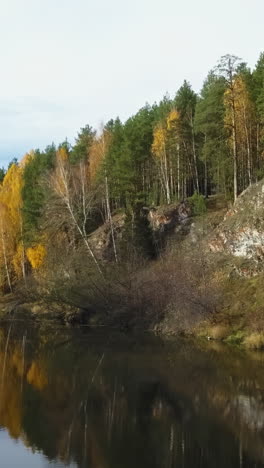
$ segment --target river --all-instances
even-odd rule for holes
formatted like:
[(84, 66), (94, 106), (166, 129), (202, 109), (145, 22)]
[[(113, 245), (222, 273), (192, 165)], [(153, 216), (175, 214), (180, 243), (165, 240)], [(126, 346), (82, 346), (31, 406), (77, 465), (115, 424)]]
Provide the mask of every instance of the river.
[(2, 324), (0, 330), (0, 468), (88, 467), (96, 468), (264, 468), (264, 355), (260, 353), (250, 353), (214, 342), (195, 342), (183, 339), (164, 340), (158, 337), (142, 334), (123, 334), (108, 330), (90, 330), (84, 327), (73, 329), (58, 327), (53, 324), (11, 320)]

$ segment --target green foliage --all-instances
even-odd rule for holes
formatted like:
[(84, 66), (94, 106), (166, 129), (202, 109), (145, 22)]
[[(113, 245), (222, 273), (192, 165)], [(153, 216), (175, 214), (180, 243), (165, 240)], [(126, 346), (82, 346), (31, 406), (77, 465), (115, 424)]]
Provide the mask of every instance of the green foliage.
[(193, 214), (197, 216), (201, 215), (205, 213), (207, 209), (206, 206), (206, 204), (204, 196), (196, 192), (188, 199), (191, 205)]
[(46, 199), (46, 195), (42, 181), (42, 179), (47, 172), (53, 168), (56, 154), (56, 149), (53, 143), (52, 145), (46, 148), (45, 152), (42, 153), (37, 149), (26, 165), (23, 174), (23, 186), (22, 190), (23, 210), (23, 221), (25, 240), (26, 242), (30, 242), (37, 235), (39, 219)]
[(131, 173), (130, 162), (124, 150), (124, 144), (125, 140), (124, 133), (124, 128), (119, 118), (109, 121), (105, 128), (111, 135), (110, 145), (106, 157), (105, 166), (107, 173), (110, 186), (110, 193), (112, 198), (118, 200), (123, 206), (126, 202), (126, 192), (130, 193), (131, 179)]
[(144, 172), (149, 164), (151, 164), (151, 147), (153, 139), (153, 123), (154, 115), (153, 111), (149, 106), (145, 106), (134, 116), (128, 119), (123, 126), (119, 118), (114, 121), (110, 121), (105, 127), (111, 134), (111, 141), (106, 160), (106, 168), (110, 186), (110, 191), (111, 197), (117, 199), (125, 208), (134, 207), (139, 203), (146, 203), (147, 197), (144, 185)]
[(4, 168), (2, 168), (4, 167), (0, 168), (0, 184), (2, 182), (5, 176), (6, 172)]
[(229, 344), (235, 345), (239, 345), (242, 344), (243, 341), (245, 336), (245, 332), (240, 330), (236, 331), (235, 331), (227, 337), (224, 341)]
[(152, 106), (154, 123), (158, 123), (161, 121), (165, 121), (170, 111), (173, 109), (174, 105), (174, 101), (170, 98), (168, 94), (166, 94), (163, 98), (159, 103), (159, 104), (156, 103)]
[(185, 80), (183, 84), (179, 89), (175, 96), (174, 103), (175, 107), (180, 114), (180, 131), (181, 139), (185, 145), (192, 146), (193, 140), (192, 142), (193, 124), (194, 120), (197, 97), (196, 93), (192, 89), (190, 84)]
[(264, 115), (264, 53), (263, 51), (260, 55), (258, 62), (257, 62), (255, 70), (253, 72), (253, 88), (254, 98), (256, 103), (258, 114), (262, 121), (263, 123)]
[(231, 169), (231, 161), (229, 157), (227, 142), (227, 132), (224, 123), (225, 110), (224, 105), (225, 82), (222, 78), (218, 78), (213, 72), (210, 72), (203, 86), (200, 97), (197, 103), (194, 123), (196, 133), (199, 139), (200, 153), (201, 160), (206, 163), (210, 184), (209, 191), (225, 192), (227, 187), (230, 183)]
[(89, 157), (89, 151), (93, 142), (96, 133), (91, 126), (87, 125), (85, 127), (81, 128), (75, 140), (75, 144), (72, 149), (70, 156), (70, 161), (73, 165)]
[(174, 102), (175, 104), (176, 109), (181, 113), (182, 117), (188, 121), (190, 120), (190, 116), (194, 116), (197, 97), (196, 93), (192, 90), (190, 83), (188, 83), (185, 79), (184, 82), (182, 86), (181, 86), (176, 94)]
[(18, 165), (18, 160), (15, 156), (9, 163), (8, 165), (8, 169), (10, 169), (13, 164)]

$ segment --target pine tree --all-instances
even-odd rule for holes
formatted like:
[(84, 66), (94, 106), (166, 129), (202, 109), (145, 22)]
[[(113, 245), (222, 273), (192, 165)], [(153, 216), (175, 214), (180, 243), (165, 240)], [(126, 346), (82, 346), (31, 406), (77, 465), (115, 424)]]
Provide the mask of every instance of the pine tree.
[[(194, 124), (195, 110), (197, 99), (197, 95), (191, 88), (190, 84), (185, 80), (183, 84), (178, 91), (175, 98), (175, 109), (179, 112), (181, 125), (180, 130), (180, 136), (182, 144), (182, 148), (185, 155), (186, 163), (186, 173), (185, 178), (191, 177), (193, 185), (193, 190), (195, 190), (198, 194), (200, 190), (199, 184), (198, 163), (197, 148), (195, 139)], [(190, 172), (187, 176), (187, 171)]]
[(203, 192), (206, 197), (212, 191), (227, 193), (231, 187), (229, 177), (231, 171), (230, 162), (228, 156), (227, 135), (227, 131), (224, 124), (225, 110), (224, 103), (225, 83), (224, 79), (218, 77), (211, 71), (204, 83), (196, 108), (195, 121), (195, 131), (199, 140), (199, 154), (204, 166), (203, 185)]

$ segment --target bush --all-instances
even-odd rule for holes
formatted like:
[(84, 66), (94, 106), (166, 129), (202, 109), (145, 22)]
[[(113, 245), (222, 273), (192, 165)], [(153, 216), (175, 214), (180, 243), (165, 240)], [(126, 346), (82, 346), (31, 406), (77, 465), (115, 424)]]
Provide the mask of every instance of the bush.
[(204, 196), (199, 194), (196, 191), (189, 199), (189, 201), (191, 205), (193, 213), (193, 214), (198, 216), (204, 214), (206, 211), (207, 210)]
[(236, 331), (227, 337), (225, 341), (226, 343), (236, 345), (240, 345), (243, 341), (245, 334), (243, 331), (239, 330), (237, 331)]

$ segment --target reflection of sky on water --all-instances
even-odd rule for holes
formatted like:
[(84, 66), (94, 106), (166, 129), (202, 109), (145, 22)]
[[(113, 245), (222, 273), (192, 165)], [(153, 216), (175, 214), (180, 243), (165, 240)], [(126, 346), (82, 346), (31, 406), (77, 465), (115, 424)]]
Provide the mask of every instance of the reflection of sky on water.
[[(65, 466), (65, 465), (59, 462), (49, 462), (41, 453), (37, 452), (33, 453), (31, 449), (24, 446), (23, 441), (11, 439), (6, 430), (0, 429), (0, 468), (17, 468), (15, 467), (23, 468), (61, 468)], [(74, 468), (77, 466), (74, 464), (69, 464), (67, 468)]]

